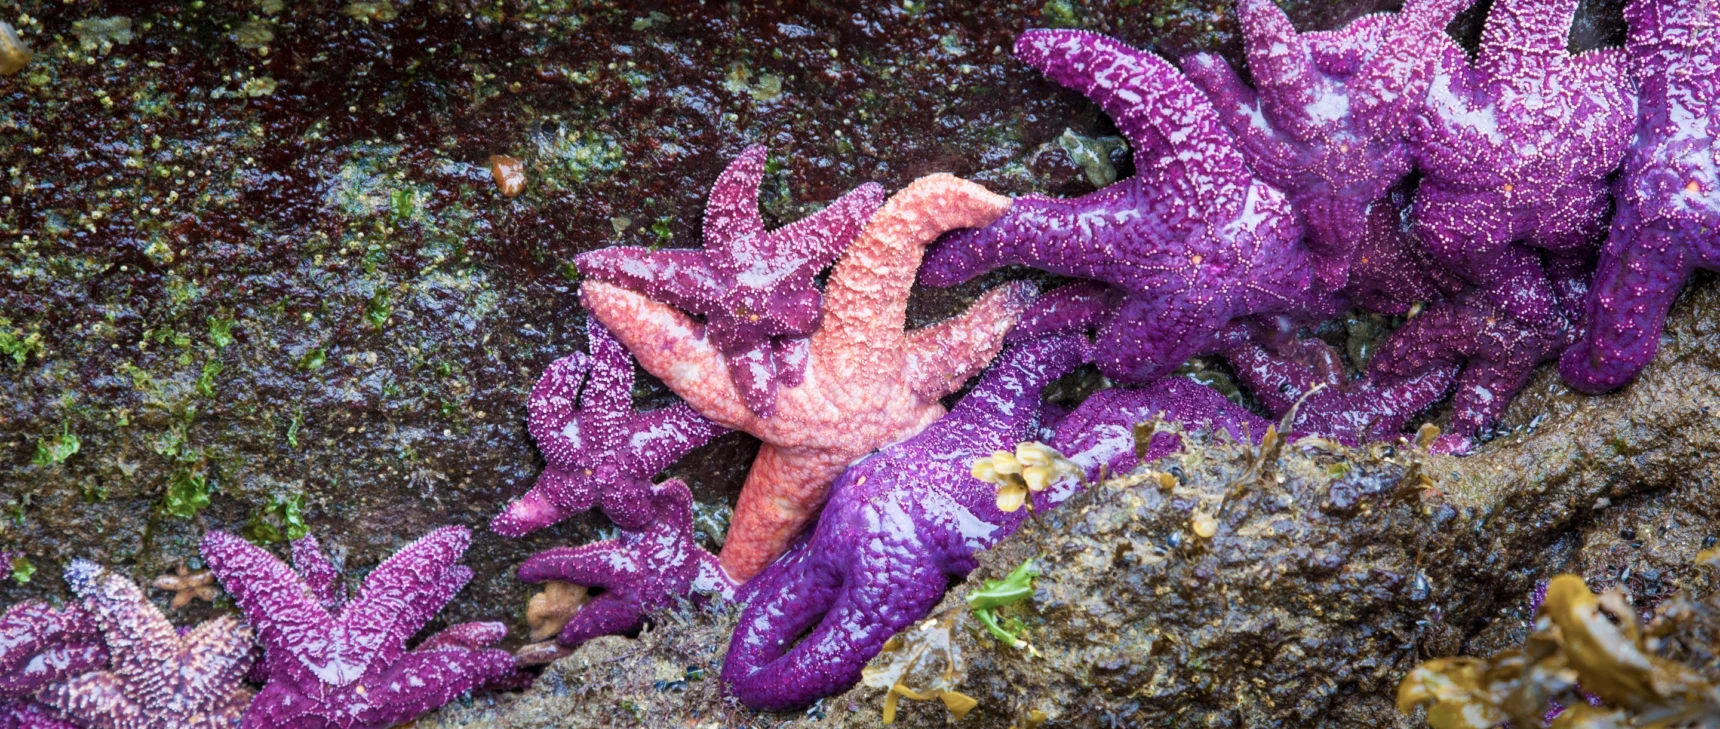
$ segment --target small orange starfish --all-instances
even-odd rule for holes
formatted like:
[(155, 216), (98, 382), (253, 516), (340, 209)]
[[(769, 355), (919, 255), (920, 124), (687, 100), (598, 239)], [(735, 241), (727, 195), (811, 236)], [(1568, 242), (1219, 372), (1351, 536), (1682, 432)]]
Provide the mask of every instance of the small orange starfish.
[(162, 575), (155, 578), (152, 584), (155, 588), (175, 593), (170, 603), (170, 608), (175, 610), (185, 607), (194, 599), (201, 599), (212, 603), (218, 594), (218, 589), (215, 584), (213, 574), (207, 571), (190, 572), (185, 565), (180, 564), (175, 573)]
[(703, 327), (681, 311), (626, 289), (597, 282), (585, 282), (581, 295), (587, 309), (634, 353), (640, 364), (713, 422), (753, 434), (764, 441), (739, 500), (720, 559), (730, 578), (744, 582), (782, 553), (793, 538), (816, 516), (834, 479), (848, 464), (884, 445), (907, 438), (945, 413), (939, 401), (988, 364), (1035, 293), (1032, 285), (1016, 282), (987, 293), (962, 316), (911, 332), (904, 331), (907, 300), (926, 246), (947, 230), (988, 225), (1008, 210), (1011, 201), (971, 182), (941, 173), (921, 178), (889, 199), (836, 265), (825, 291), (820, 327), (799, 345), (807, 358), (805, 378), (799, 386), (778, 389), (773, 416), (762, 418), (750, 409), (730, 378), (723, 354), (705, 337)]

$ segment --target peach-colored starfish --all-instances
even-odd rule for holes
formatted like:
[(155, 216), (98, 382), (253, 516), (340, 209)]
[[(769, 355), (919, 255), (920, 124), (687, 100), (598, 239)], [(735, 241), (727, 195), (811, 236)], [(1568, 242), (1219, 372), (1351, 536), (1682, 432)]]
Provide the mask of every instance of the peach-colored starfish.
[(912, 332), (904, 332), (907, 299), (926, 246), (947, 230), (988, 225), (1008, 209), (1012, 201), (971, 182), (941, 174), (922, 177), (889, 199), (837, 264), (824, 293), (821, 325), (808, 339), (795, 342), (808, 359), (802, 384), (778, 390), (774, 414), (767, 419), (752, 412), (734, 385), (721, 352), (705, 338), (701, 325), (675, 308), (613, 285), (587, 281), (581, 294), (586, 307), (634, 353), (639, 362), (707, 418), (726, 427), (747, 431), (764, 441), (740, 497), (720, 559), (730, 578), (744, 582), (783, 552), (792, 539), (816, 516), (834, 479), (848, 464), (880, 447), (911, 436), (946, 412), (938, 401), (990, 362), (1035, 292), (1030, 284), (1014, 283), (987, 293), (962, 316)]

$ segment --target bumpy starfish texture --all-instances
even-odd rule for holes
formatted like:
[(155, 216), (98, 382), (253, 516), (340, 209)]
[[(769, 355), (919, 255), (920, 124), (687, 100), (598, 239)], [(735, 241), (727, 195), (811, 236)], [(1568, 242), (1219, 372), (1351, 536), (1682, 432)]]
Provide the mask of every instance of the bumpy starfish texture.
[(1449, 431), (1435, 443), (1435, 452), (1468, 453), (1502, 413), (1515, 395), (1526, 384), (1537, 364), (1555, 359), (1572, 342), (1569, 328), (1546, 332), (1516, 318), (1479, 290), (1472, 290), (1456, 298), (1441, 301), (1408, 322), (1385, 341), (1370, 361), (1370, 374), (1381, 380), (1418, 376), (1463, 364), (1457, 379)]
[[(1365, 105), (1353, 102), (1351, 80), (1365, 70), (1393, 26), (1407, 22), (1443, 27), (1459, 9), (1452, 3), (1410, 2), (1401, 17), (1392, 13), (1366, 16), (1335, 32), (1298, 33), (1273, 0), (1238, 0), (1236, 7), (1250, 71), (1258, 89), (1248, 87), (1220, 56), (1202, 53), (1184, 60), (1184, 68), (1191, 81), (1207, 92), (1251, 168), (1267, 182), (1284, 191), (1308, 229), (1307, 244), (1313, 259), (1314, 285), (1324, 292), (1341, 292), (1351, 287), (1352, 261), (1362, 256), (1371, 208), (1388, 205), (1386, 192), (1412, 169), (1410, 149), (1404, 136), (1364, 122)], [(1390, 279), (1423, 277), (1426, 269), (1414, 268), (1389, 270), (1363, 266), (1361, 272), (1386, 274)], [(1389, 303), (1390, 308), (1407, 307), (1412, 300)], [(1369, 282), (1371, 289), (1392, 284)]]
[(81, 725), (106, 729), (205, 729), (237, 727), (253, 693), (242, 681), (252, 662), (252, 632), (231, 616), (204, 622), (181, 635), (134, 583), (91, 562), (75, 559), (66, 570), (65, 578), (99, 626), (111, 659), (108, 669), (83, 674), (43, 688), (36, 696), (41, 702)]
[(692, 496), (685, 484), (675, 478), (653, 487), (652, 499), (659, 517), (645, 531), (623, 531), (619, 538), (571, 548), (550, 549), (530, 557), (517, 571), (521, 580), (531, 583), (554, 581), (600, 588), (604, 591), (580, 606), (560, 631), (556, 641), (563, 647), (573, 647), (596, 637), (626, 632), (639, 627), (650, 613), (673, 605), (679, 600), (697, 593), (733, 597), (734, 583), (727, 578), (715, 557), (698, 545), (693, 526)]
[(909, 437), (945, 413), (939, 401), (988, 363), (1034, 294), (1032, 285), (1014, 282), (987, 293), (962, 316), (913, 332), (904, 332), (907, 299), (926, 245), (946, 230), (987, 225), (1010, 208), (1010, 201), (969, 182), (945, 174), (920, 178), (890, 198), (838, 262), (825, 290), (821, 323), (809, 340), (804, 383), (779, 389), (773, 416), (761, 417), (726, 376), (725, 354), (705, 335), (705, 328), (681, 311), (624, 288), (593, 281), (585, 284), (582, 293), (587, 309), (639, 358), (641, 365), (716, 424), (752, 433), (764, 442), (743, 489), (721, 555), (723, 569), (736, 581), (744, 581), (783, 552), (813, 519), (833, 481), (849, 463), (883, 445)]
[[(1078, 337), (1060, 336), (1014, 345), (950, 414), (910, 439), (874, 454), (845, 472), (832, 492), (831, 501), (810, 538), (741, 589), (747, 604), (732, 639), (722, 676), (739, 698), (754, 708), (777, 710), (797, 708), (850, 687), (889, 637), (923, 618), (938, 603), (950, 581), (964, 578), (977, 564), (977, 553), (998, 543), (1027, 519), (1027, 510), (1000, 511), (996, 487), (972, 476), (973, 461), (1040, 435), (1041, 388), (1082, 361), (1088, 346)], [(1209, 389), (1185, 380), (1168, 378), (1142, 390), (1106, 390), (1094, 396), (1058, 424), (1051, 444), (1094, 478), (1104, 469), (1125, 472), (1137, 466), (1133, 426), (1160, 416), (1193, 427), (1227, 428), (1238, 439), (1264, 434), (1267, 425)], [(1064, 479), (1034, 496), (1036, 509), (1053, 508), (1078, 490), (1078, 479)], [(1174, 433), (1160, 433), (1145, 456), (1155, 459), (1180, 446)]]
[(511, 681), (517, 666), (506, 651), (483, 649), (505, 637), (506, 627), (498, 623), (465, 623), (448, 628), (409, 651), (405, 644), (472, 578), (470, 569), (455, 564), (469, 544), (470, 534), (464, 527), (444, 527), (408, 546), (371, 571), (357, 595), (348, 600), (338, 574), (311, 537), (297, 541), (293, 549), (297, 573), (271, 554), (227, 533), (211, 532), (202, 541), (202, 556), (257, 632), (267, 654), (268, 681), (245, 716), (244, 729), (383, 728), (406, 722), (467, 692), (492, 683)]
[(533, 489), (492, 520), (490, 529), (513, 538), (550, 525), (597, 505), (621, 528), (644, 529), (654, 517), (650, 504), (651, 478), (686, 453), (725, 432), (682, 403), (652, 411), (635, 412), (632, 405), (633, 361), (621, 344), (600, 324), (592, 323), (589, 332), (590, 355), (576, 353), (551, 363), (530, 396), (528, 428), (548, 462)]
[(1165, 60), (1089, 31), (1033, 31), (1024, 32), (1015, 45), (1017, 55), (1055, 81), (1083, 92), (1108, 112), (1133, 148), (1138, 174), (1085, 197), (1065, 201), (1033, 195), (1017, 201), (1004, 218), (981, 230), (960, 232), (947, 237), (929, 255), (921, 280), (933, 286), (950, 285), (1005, 265), (1024, 264), (1059, 274), (1106, 282), (1124, 295), (1099, 323), (1099, 369), (1114, 379), (1146, 383), (1169, 372), (1205, 346), (1232, 319), (1253, 314), (1291, 312), (1320, 305), (1311, 294), (1312, 267), (1297, 218), (1284, 194), (1252, 173), (1208, 98)]
[(1577, 389), (1601, 393), (1629, 382), (1653, 359), (1668, 310), (1688, 277), (1697, 269), (1720, 270), (1720, 42), (1720, 4), (1713, 0), (1634, 0), (1625, 8), (1629, 29), (1626, 48), (1640, 91), (1636, 133), (1615, 190), (1617, 209), (1597, 270), (1593, 294), (1587, 301), (1588, 330), (1584, 338), (1562, 355), (1559, 372)]
[(705, 214), (703, 250), (656, 250), (634, 247), (610, 247), (581, 255), (576, 261), (582, 274), (593, 280), (625, 286), (704, 318), (706, 338), (724, 354), (729, 375), (744, 401), (761, 417), (771, 417), (777, 404), (777, 387), (797, 385), (804, 373), (805, 360), (797, 351), (805, 345), (783, 339), (809, 336), (816, 328), (820, 314), (820, 296), (813, 278), (840, 255), (883, 201), (883, 189), (877, 184), (862, 185), (814, 215), (768, 233), (758, 210), (758, 190), (764, 171), (766, 148), (754, 145), (731, 162), (713, 188)]
[(22, 700), (9, 702), (0, 701), (0, 729), (79, 729), (75, 725), (55, 716), (51, 709), (33, 701)]
[(1248, 388), (1276, 417), (1292, 414), (1289, 426), (1292, 432), (1319, 435), (1352, 445), (1371, 440), (1388, 438), (1402, 431), (1410, 419), (1428, 409), (1448, 393), (1459, 372), (1459, 363), (1440, 360), (1421, 362), (1412, 371), (1380, 376), (1351, 379), (1338, 353), (1319, 339), (1295, 339), (1280, 332), (1262, 333), (1259, 328), (1233, 325), (1222, 335), (1219, 350)]
[(1402, 118), (1423, 175), (1417, 196), (1414, 220), (1418, 239), (1441, 262), (1486, 291), (1497, 305), (1521, 320), (1549, 332), (1566, 324), (1556, 293), (1541, 268), (1537, 248), (1580, 257), (1595, 250), (1609, 205), (1605, 180), (1622, 159), (1629, 139), (1635, 104), (1622, 49), (1603, 49), (1572, 56), (1567, 52), (1567, 38), (1578, 0), (1500, 0), (1491, 7), (1474, 65), (1440, 27), (1423, 26), (1420, 41), (1400, 45), (1428, 49), (1435, 62), (1424, 91)]
[(10, 606), (0, 618), (0, 702), (28, 697), (44, 686), (103, 666), (108, 660), (107, 650), (102, 643), (94, 617), (82, 608), (74, 605), (57, 611), (41, 601), (26, 601)]

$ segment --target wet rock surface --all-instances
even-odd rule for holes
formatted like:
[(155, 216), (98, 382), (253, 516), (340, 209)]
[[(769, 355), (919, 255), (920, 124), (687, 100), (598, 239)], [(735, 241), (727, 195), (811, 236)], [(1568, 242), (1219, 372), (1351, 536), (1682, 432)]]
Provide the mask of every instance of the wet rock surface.
[[(1042, 571), (1033, 600), (999, 611), (1024, 623), (1037, 657), (1001, 645), (969, 618), (957, 632), (967, 676), (957, 687), (980, 702), (962, 727), (1027, 726), (1035, 711), (1062, 726), (1416, 726), (1392, 706), (1396, 683), (1418, 662), (1433, 655), (1484, 655), (1521, 642), (1529, 627), (1529, 596), (1535, 582), (1561, 572), (1579, 573), (1595, 590), (1620, 587), (1643, 615), (1692, 579), (1696, 552), (1714, 543), (1717, 471), (1706, 458), (1720, 440), (1711, 412), (1720, 407), (1719, 289), (1706, 280), (1678, 304), (1663, 356), (1631, 387), (1601, 398), (1570, 393), (1549, 370), (1533, 386), (1538, 396), (1513, 405), (1510, 430), (1470, 458), (1425, 456), (1404, 444), (1353, 450), (1314, 441), (1293, 442), (1265, 460), (1255, 449), (1212, 439), (1134, 475), (1106, 482), (1036, 519), (982, 559), (982, 567), (952, 591), (934, 615), (965, 611), (964, 595), (983, 579), (1000, 579), (1025, 559), (1038, 558)], [(756, 715), (725, 696), (709, 677), (721, 663), (733, 615), (719, 610), (671, 613), (638, 640), (615, 638), (593, 643), (552, 668), (532, 691), (445, 710), (433, 726), (877, 726), (883, 692), (862, 687), (823, 702), (805, 715)], [(942, 703), (903, 701), (896, 726), (946, 727)], [(1218, 515), (1216, 535), (1202, 540), (1191, 525), (1196, 511)]]

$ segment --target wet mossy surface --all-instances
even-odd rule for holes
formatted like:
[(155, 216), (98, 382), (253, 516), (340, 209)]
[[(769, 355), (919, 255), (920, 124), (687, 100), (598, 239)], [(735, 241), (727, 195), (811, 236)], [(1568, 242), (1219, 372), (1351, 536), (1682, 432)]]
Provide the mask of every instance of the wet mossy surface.
[[(145, 580), (189, 563), (205, 530), (230, 529), (267, 542), (310, 528), (359, 574), (438, 524), (472, 526), (474, 580), (442, 617), (522, 621), (528, 592), (511, 571), (531, 551), (598, 538), (609, 524), (591, 515), (516, 541), (482, 530), (500, 506), (529, 487), (543, 463), (525, 432), (525, 395), (548, 362), (585, 346), (572, 256), (608, 244), (695, 246), (705, 193), (729, 157), (753, 142), (773, 151), (762, 199), (767, 220), (785, 223), (869, 180), (896, 188), (924, 172), (953, 171), (1009, 193), (1081, 194), (1093, 188), (1059, 138), (1116, 133), (1097, 108), (1012, 60), (1009, 45), (1022, 28), (1089, 27), (1174, 56), (1201, 49), (1238, 57), (1233, 18), (1223, 2), (780, 3), (304, 2), (78, 3), (0, 0), (0, 14), (36, 53), (30, 66), (0, 81), (0, 552), (18, 549), (37, 569), (28, 584), (0, 578), (0, 603), (66, 594), (57, 573), (71, 557), (91, 557)], [(1533, 580), (1569, 570), (1652, 603), (1675, 591), (1720, 514), (1710, 456), (1720, 444), (1720, 294), (1706, 277), (1681, 302), (1655, 365), (1625, 392), (1593, 399), (1572, 393), (1543, 368), (1479, 456), (1429, 461), (1434, 490), (1401, 499), (1402, 454), (1284, 452), (1275, 480), (1234, 503), (1210, 544), (1192, 538), (1178, 498), (1109, 485), (1049, 514), (991, 555), (975, 578), (999, 578), (1031, 554), (1047, 554), (1040, 596), (1017, 611), (1045, 658), (1031, 661), (967, 632), (968, 691), (982, 703), (964, 725), (1004, 727), (1035, 707), (1076, 726), (1392, 725), (1390, 688), (1420, 657), (1488, 652), (1521, 641)], [(504, 726), (878, 724), (879, 691), (860, 688), (799, 716), (755, 716), (721, 696), (717, 678), (729, 617), (667, 616), (642, 640), (608, 639), (584, 648), (498, 717), (489, 698), (445, 713), (444, 722)], [(712, 512), (733, 499), (757, 443), (731, 434), (674, 467)], [(1208, 492), (1226, 485), (1249, 453), (1223, 443), (1184, 458), (1185, 488)], [(1285, 5), (1300, 28), (1329, 28), (1395, 2), (1308, 0)], [(909, 322), (916, 327), (945, 316), (1013, 270), (949, 291), (917, 292)], [(1619, 41), (1619, 2), (1595, 0), (1580, 13), (1574, 49)], [(489, 177), (492, 153), (525, 161), (526, 191), (506, 199)], [(941, 706), (905, 701), (898, 726), (944, 726)], [(646, 377), (637, 394), (647, 408), (670, 398)], [(1479, 8), (1453, 24), (1460, 38), (1479, 35)], [(173, 615), (182, 624), (226, 607), (197, 604)]]

